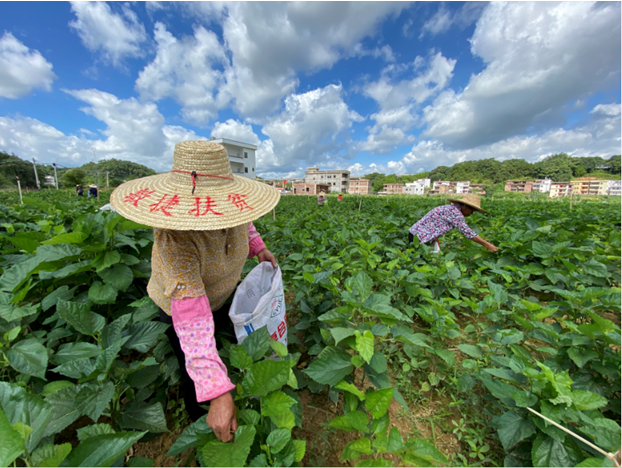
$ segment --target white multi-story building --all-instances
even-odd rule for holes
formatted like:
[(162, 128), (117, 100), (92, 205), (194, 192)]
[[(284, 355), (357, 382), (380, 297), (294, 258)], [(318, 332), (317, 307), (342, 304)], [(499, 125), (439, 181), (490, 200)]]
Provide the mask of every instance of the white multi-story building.
[(256, 154), (257, 146), (251, 144), (223, 138), (219, 139), (212, 137), (210, 141), (223, 145), (226, 149), (228, 154), (233, 174), (253, 179), (256, 179), (256, 168), (255, 164), (256, 160)]
[(461, 182), (456, 182), (455, 189), (455, 193), (458, 194), (468, 194), (470, 191), (470, 181), (465, 181)]
[(535, 192), (546, 193), (550, 192), (552, 181), (549, 177), (544, 179), (540, 179), (535, 181), (532, 186), (532, 191)]
[(309, 167), (305, 173), (305, 183), (320, 184), (327, 184), (330, 188), (330, 192), (348, 193), (349, 191), (350, 171), (344, 170), (330, 170), (322, 171), (317, 168), (319, 167)]
[(403, 189), (403, 194), (416, 195), (424, 195), (425, 187), (425, 185), (419, 181), (417, 181), (410, 183), (406, 183)]
[(551, 186), (549, 193), (549, 197), (552, 198), (563, 197), (568, 196), (571, 192), (571, 186), (569, 182), (553, 182)]
[(613, 195), (622, 196), (622, 181), (618, 180), (609, 180), (608, 183), (607, 191), (607, 195)]
[(430, 188), (431, 186), (431, 179), (427, 178), (421, 178), (423, 179), (419, 179), (416, 181), (414, 181), (421, 184), (425, 187), (423, 188)]

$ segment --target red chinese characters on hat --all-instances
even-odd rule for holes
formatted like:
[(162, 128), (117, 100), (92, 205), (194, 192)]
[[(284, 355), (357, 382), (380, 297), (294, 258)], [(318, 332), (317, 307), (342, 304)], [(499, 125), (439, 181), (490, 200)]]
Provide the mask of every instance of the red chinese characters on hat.
[(248, 209), (253, 209), (252, 207), (248, 205), (246, 201), (243, 198), (247, 197), (247, 195), (242, 195), (233, 193), (228, 195), (228, 200), (231, 201), (238, 209), (239, 207), (241, 212), (242, 211), (247, 208)]
[(165, 194), (158, 202), (150, 205), (150, 212), (154, 212), (161, 211), (163, 212), (165, 216), (174, 216), (168, 211), (173, 207), (179, 203), (179, 196), (176, 194), (170, 198), (171, 199), (166, 200), (169, 195)]
[(138, 207), (138, 202), (145, 199), (150, 197), (156, 191), (153, 191), (148, 188), (144, 188), (135, 193), (131, 193), (124, 198), (124, 203), (132, 203), (136, 207)]
[(203, 202), (200, 197), (195, 197), (196, 207), (188, 212), (189, 214), (193, 214), (197, 217), (206, 215), (209, 213), (216, 215), (223, 215), (223, 213), (216, 212), (215, 209), (217, 206), (216, 202), (210, 197), (206, 196)]

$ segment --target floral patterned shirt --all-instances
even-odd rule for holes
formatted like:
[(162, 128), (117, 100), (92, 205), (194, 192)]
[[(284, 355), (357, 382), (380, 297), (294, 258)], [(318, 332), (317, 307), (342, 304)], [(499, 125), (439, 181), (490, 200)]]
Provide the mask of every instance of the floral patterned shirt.
[(426, 243), (442, 236), (454, 228), (456, 228), (469, 239), (475, 238), (478, 234), (468, 226), (463, 215), (460, 210), (456, 205), (443, 205), (435, 208), (429, 211), (425, 216), (412, 226), (409, 230), (411, 234), (416, 235), (421, 243)]

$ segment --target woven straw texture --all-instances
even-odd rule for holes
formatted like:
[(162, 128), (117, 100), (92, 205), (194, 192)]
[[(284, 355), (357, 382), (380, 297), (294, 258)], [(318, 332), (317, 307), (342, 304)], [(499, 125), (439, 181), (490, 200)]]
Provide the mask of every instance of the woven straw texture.
[(468, 194), (464, 197), (459, 199), (453, 198), (448, 198), (447, 201), (453, 202), (462, 203), (469, 206), (478, 211), (487, 215), (489, 212), (481, 208), (481, 196), (473, 194)]
[[(172, 172), (147, 177), (127, 182), (116, 188), (111, 195), (110, 202), (117, 212), (126, 218), (148, 226), (177, 230), (213, 230), (229, 228), (252, 221), (264, 215), (277, 205), (280, 198), (280, 192), (267, 184), (243, 177), (233, 175), (226, 150), (222, 145), (206, 141), (186, 141), (177, 144), (175, 148)], [(194, 194), (192, 171), (196, 172)]]

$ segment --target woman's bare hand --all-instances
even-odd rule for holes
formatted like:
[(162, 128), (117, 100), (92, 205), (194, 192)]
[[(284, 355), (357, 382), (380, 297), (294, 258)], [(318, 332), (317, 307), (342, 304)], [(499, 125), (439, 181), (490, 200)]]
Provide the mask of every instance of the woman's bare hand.
[(232, 440), (234, 434), (238, 427), (237, 423), (236, 408), (230, 392), (227, 392), (211, 401), (209, 411), (206, 418), (207, 425), (211, 428), (218, 439), (223, 442), (228, 442)]
[(273, 254), (266, 248), (262, 249), (257, 255), (259, 262), (270, 262), (274, 268), (277, 268), (277, 265), (276, 260)]
[(494, 245), (489, 243), (486, 247), (489, 252), (495, 252), (499, 250), (498, 247), (494, 246)]

